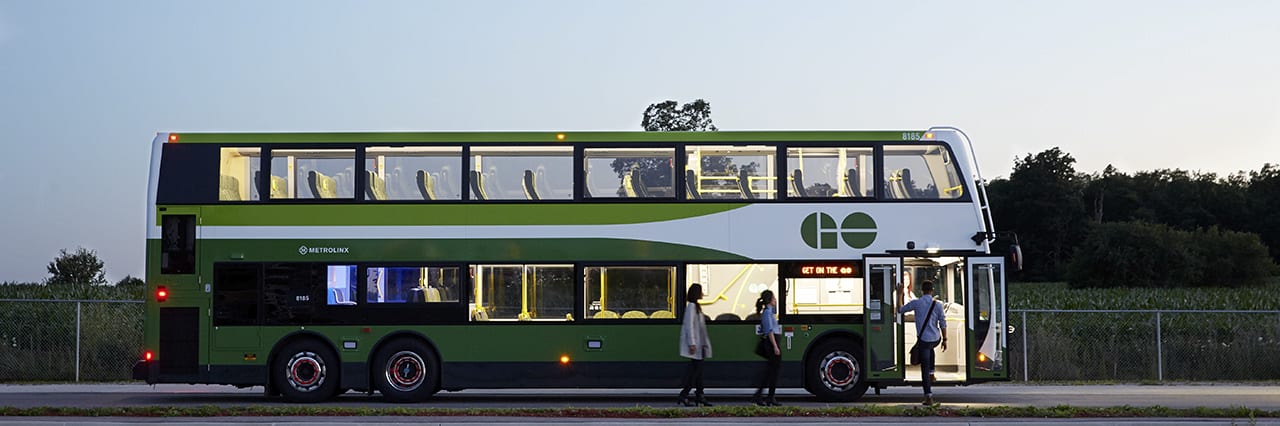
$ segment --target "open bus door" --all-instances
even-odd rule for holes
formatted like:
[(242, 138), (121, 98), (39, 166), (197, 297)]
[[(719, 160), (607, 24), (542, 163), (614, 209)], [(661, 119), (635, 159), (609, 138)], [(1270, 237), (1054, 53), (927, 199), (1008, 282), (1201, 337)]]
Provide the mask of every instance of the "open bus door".
[(998, 257), (970, 257), (968, 261), (967, 277), (970, 284), (969, 300), (967, 312), (968, 336), (967, 355), (969, 380), (981, 381), (985, 379), (1003, 380), (1008, 378), (1007, 347), (1007, 305), (1004, 258)]
[(867, 257), (865, 263), (864, 298), (866, 302), (863, 323), (866, 335), (865, 356), (867, 367), (867, 379), (874, 381), (890, 381), (904, 379), (903, 356), (899, 342), (901, 334), (902, 318), (897, 313), (895, 290), (900, 281), (902, 266), (901, 257)]

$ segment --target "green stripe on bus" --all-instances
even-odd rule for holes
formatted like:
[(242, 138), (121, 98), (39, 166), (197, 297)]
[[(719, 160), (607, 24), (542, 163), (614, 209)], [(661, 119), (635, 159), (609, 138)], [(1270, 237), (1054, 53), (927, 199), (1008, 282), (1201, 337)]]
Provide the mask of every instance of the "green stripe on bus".
[(568, 263), (576, 261), (741, 261), (749, 258), (728, 252), (680, 244), (621, 239), (585, 238), (559, 238), (529, 239), (513, 238), (509, 239), (437, 239), (433, 240), (401, 239), (354, 240), (350, 239), (206, 240), (201, 241), (202, 258), (217, 262), (244, 259), (263, 261), (309, 261), (335, 263), (352, 262), (454, 262), (462, 263), (505, 262), (557, 262)]
[[(225, 143), (244, 144), (267, 143), (536, 143), (607, 142), (706, 142), (710, 143), (727, 142), (774, 142), (785, 141), (790, 143), (808, 141), (895, 141), (910, 140), (903, 135), (913, 135), (917, 138), (924, 130), (900, 130), (896, 131), (783, 131), (774, 132), (744, 131), (693, 132), (527, 132), (400, 132), (348, 133), (192, 133), (174, 132), (178, 137), (178, 143)], [(560, 134), (566, 135), (562, 141), (556, 137)]]
[(649, 223), (711, 215), (745, 207), (746, 203), (686, 204), (619, 203), (601, 204), (422, 204), (278, 205), (210, 205), (201, 207), (201, 226), (400, 226), (423, 225), (452, 226), (467, 225), (479, 226), (494, 225), (596, 225)]

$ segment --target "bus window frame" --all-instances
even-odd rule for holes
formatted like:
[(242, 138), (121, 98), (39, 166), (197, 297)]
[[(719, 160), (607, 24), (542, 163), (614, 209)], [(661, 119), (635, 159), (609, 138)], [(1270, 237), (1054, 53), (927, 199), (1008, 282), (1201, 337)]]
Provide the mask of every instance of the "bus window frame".
[[(344, 143), (321, 144), (317, 143), (295, 144), (268, 143), (258, 145), (261, 149), (261, 159), (262, 163), (260, 168), (262, 175), (268, 177), (256, 183), (260, 195), (258, 202), (289, 204), (333, 204), (372, 203), (365, 199), (363, 189), (366, 184), (363, 174), (355, 171), (361, 171), (365, 161), (365, 147), (370, 144)], [(270, 177), (273, 171), (271, 166), (274, 151), (281, 150), (349, 150), (353, 150), (353, 157), (352, 169), (354, 173), (353, 188), (353, 196), (348, 198), (299, 198), (295, 197), (281, 198), (272, 198), (270, 192)], [(295, 187), (300, 184), (295, 183)]]
[[(569, 322), (575, 324), (598, 324), (602, 325), (629, 324), (678, 324), (682, 322), (686, 303), (687, 283), (685, 273), (686, 262), (670, 261), (592, 261), (575, 263), (575, 284), (578, 288), (575, 295), (574, 321)], [(644, 320), (616, 318), (588, 318), (587, 314), (588, 292), (586, 286), (586, 269), (592, 267), (674, 267), (674, 280), (673, 297), (674, 305), (673, 318), (663, 319), (648, 318)]]

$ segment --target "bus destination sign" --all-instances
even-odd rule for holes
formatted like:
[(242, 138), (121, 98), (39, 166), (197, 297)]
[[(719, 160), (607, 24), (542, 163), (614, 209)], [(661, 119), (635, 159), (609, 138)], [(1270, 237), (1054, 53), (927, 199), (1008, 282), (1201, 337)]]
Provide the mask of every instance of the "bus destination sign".
[(786, 263), (783, 272), (784, 278), (857, 278), (861, 277), (861, 262), (857, 261), (851, 261), (849, 262), (798, 262)]

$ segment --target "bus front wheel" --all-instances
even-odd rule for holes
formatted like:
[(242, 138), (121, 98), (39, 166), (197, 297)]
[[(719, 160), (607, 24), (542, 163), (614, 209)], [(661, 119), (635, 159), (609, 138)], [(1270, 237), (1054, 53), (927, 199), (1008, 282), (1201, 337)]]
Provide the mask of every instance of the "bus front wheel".
[(391, 402), (419, 402), (427, 399), (436, 392), (439, 381), (439, 366), (433, 351), (424, 343), (416, 339), (401, 338), (390, 342), (377, 351), (374, 361), (374, 369), (373, 376), (376, 388)]
[(287, 401), (306, 403), (320, 402), (335, 396), (338, 390), (340, 365), (336, 353), (325, 344), (308, 338), (291, 342), (284, 346), (280, 352), (276, 354), (272, 370), (274, 387)]
[(868, 388), (862, 355), (863, 351), (860, 345), (848, 339), (832, 339), (823, 343), (813, 350), (805, 364), (806, 388), (821, 400), (846, 402), (858, 400)]

